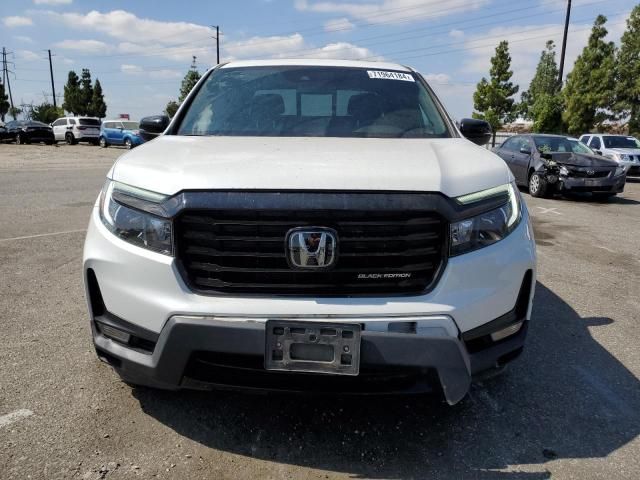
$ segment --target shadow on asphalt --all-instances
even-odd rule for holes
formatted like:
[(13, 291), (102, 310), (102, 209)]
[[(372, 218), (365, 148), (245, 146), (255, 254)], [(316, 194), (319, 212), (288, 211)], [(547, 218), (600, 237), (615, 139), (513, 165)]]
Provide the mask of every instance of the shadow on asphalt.
[[(615, 320), (607, 318), (582, 318), (556, 294), (539, 283), (529, 336), (524, 353), (503, 375), (473, 387), (469, 395), (458, 405), (450, 407), (433, 397), (355, 398), (266, 395), (261, 396), (235, 393), (168, 392), (137, 388), (132, 391), (144, 412), (183, 435), (212, 449), (285, 464), (345, 473), (357, 478), (410, 478), (436, 475), (440, 478), (509, 479), (539, 480), (551, 477), (544, 464), (555, 459), (604, 458), (634, 439), (640, 432), (640, 384), (637, 378), (591, 336), (588, 328), (609, 328)], [(526, 471), (518, 471), (518, 465), (527, 465)], [(516, 471), (502, 471), (513, 465)]]

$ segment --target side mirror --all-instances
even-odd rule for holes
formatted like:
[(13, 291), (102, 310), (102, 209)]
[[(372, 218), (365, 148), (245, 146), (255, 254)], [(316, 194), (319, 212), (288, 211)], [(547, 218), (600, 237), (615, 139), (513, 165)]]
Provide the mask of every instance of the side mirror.
[(528, 155), (532, 155), (530, 154), (532, 153), (530, 149), (526, 147), (521, 147), (520, 149), (520, 153)]
[(169, 117), (165, 115), (155, 115), (153, 116), (145, 117), (140, 120), (139, 127), (140, 135), (144, 141), (149, 141), (155, 138), (164, 132), (170, 123)]
[(491, 140), (492, 134), (492, 129), (489, 123), (483, 120), (466, 118), (461, 120), (459, 129), (463, 136), (474, 143), (481, 146), (486, 144)]
[(602, 155), (602, 151), (600, 150), (594, 150), (594, 152), (598, 155)]

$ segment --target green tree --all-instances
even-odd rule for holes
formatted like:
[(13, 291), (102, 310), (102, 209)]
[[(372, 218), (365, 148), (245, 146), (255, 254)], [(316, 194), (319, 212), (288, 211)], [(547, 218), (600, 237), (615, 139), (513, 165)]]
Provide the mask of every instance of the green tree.
[(616, 98), (614, 110), (620, 119), (628, 120), (629, 133), (640, 134), (640, 3), (632, 11), (627, 21), (627, 28), (622, 37), (616, 60), (616, 88), (615, 92)]
[(534, 121), (533, 128), (534, 132), (559, 132), (562, 128), (562, 109), (561, 86), (559, 80), (559, 70), (556, 61), (555, 45), (553, 41), (548, 41), (545, 48), (542, 52), (536, 71), (528, 90), (522, 93), (520, 108), (521, 114), (526, 118)]
[(64, 111), (61, 107), (56, 108), (49, 102), (46, 101), (39, 105), (33, 106), (31, 115), (32, 119), (38, 121), (49, 124), (56, 120), (58, 118), (64, 116)]
[(503, 124), (514, 120), (517, 113), (517, 106), (513, 97), (520, 89), (510, 81), (514, 72), (510, 71), (511, 59), (507, 40), (502, 42), (497, 46), (495, 54), (491, 59), (490, 79), (482, 78), (473, 97), (475, 111), (472, 117), (487, 120), (493, 129), (492, 145), (495, 146), (496, 132), (501, 128)]
[(100, 81), (96, 79), (93, 89), (92, 98), (89, 111), (90, 110), (88, 114), (91, 116), (97, 117), (101, 119), (106, 117), (107, 106), (106, 106), (102, 89)]
[(170, 100), (167, 104), (165, 108), (165, 113), (171, 118), (173, 118), (179, 107), (179, 104), (175, 101), (174, 100)]
[(576, 135), (591, 131), (595, 124), (599, 131), (602, 127), (602, 123), (610, 117), (610, 111), (613, 106), (615, 81), (614, 69), (615, 65), (615, 47), (613, 42), (604, 42), (607, 32), (605, 25), (607, 18), (600, 14), (596, 19), (587, 44), (577, 59), (571, 72), (567, 77), (567, 81), (563, 93), (565, 104), (563, 119), (566, 124), (569, 133)]
[(67, 83), (64, 88), (64, 100), (62, 106), (64, 110), (73, 114), (74, 116), (82, 113), (80, 85), (80, 79), (74, 71), (69, 71)]
[(93, 89), (91, 75), (90, 70), (83, 68), (80, 83), (80, 106), (81, 110), (79, 113), (82, 115), (91, 115), (91, 104), (93, 97)]
[(181, 104), (196, 84), (201, 77), (201, 76), (197, 69), (196, 62), (196, 58), (194, 55), (192, 64), (189, 70), (182, 81), (181, 85), (179, 98), (177, 103)]
[(5, 117), (7, 113), (9, 110), (10, 104), (8, 100), (8, 96), (5, 92), (4, 86), (1, 82), (0, 85), (0, 118), (3, 122), (5, 121)]
[(19, 108), (14, 106), (15, 107), (10, 107), (8, 111), (8, 114), (13, 117), (14, 120), (16, 120), (18, 115), (22, 113), (22, 109)]

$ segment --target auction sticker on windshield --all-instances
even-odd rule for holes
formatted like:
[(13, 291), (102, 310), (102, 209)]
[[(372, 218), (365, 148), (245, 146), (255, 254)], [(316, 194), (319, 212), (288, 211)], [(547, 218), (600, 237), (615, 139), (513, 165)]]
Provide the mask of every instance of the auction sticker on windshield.
[(415, 81), (412, 75), (405, 73), (389, 71), (367, 71), (369, 78), (376, 79), (398, 80), (405, 81), (415, 82)]

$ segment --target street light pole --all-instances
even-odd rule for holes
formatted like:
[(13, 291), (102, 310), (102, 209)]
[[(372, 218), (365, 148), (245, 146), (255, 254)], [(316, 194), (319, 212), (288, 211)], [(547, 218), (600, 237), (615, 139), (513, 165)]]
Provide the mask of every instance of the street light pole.
[(51, 50), (48, 50), (48, 54), (50, 69), (51, 83), (53, 99), (53, 103), (54, 109), (57, 109), (56, 96), (54, 82), (52, 66), (52, 59)]
[(562, 86), (563, 84), (563, 78), (564, 66), (566, 50), (568, 31), (570, 21), (571, 7), (571, 0), (568, 0), (564, 31), (563, 42), (562, 47), (560, 64), (559, 69), (559, 85)]

